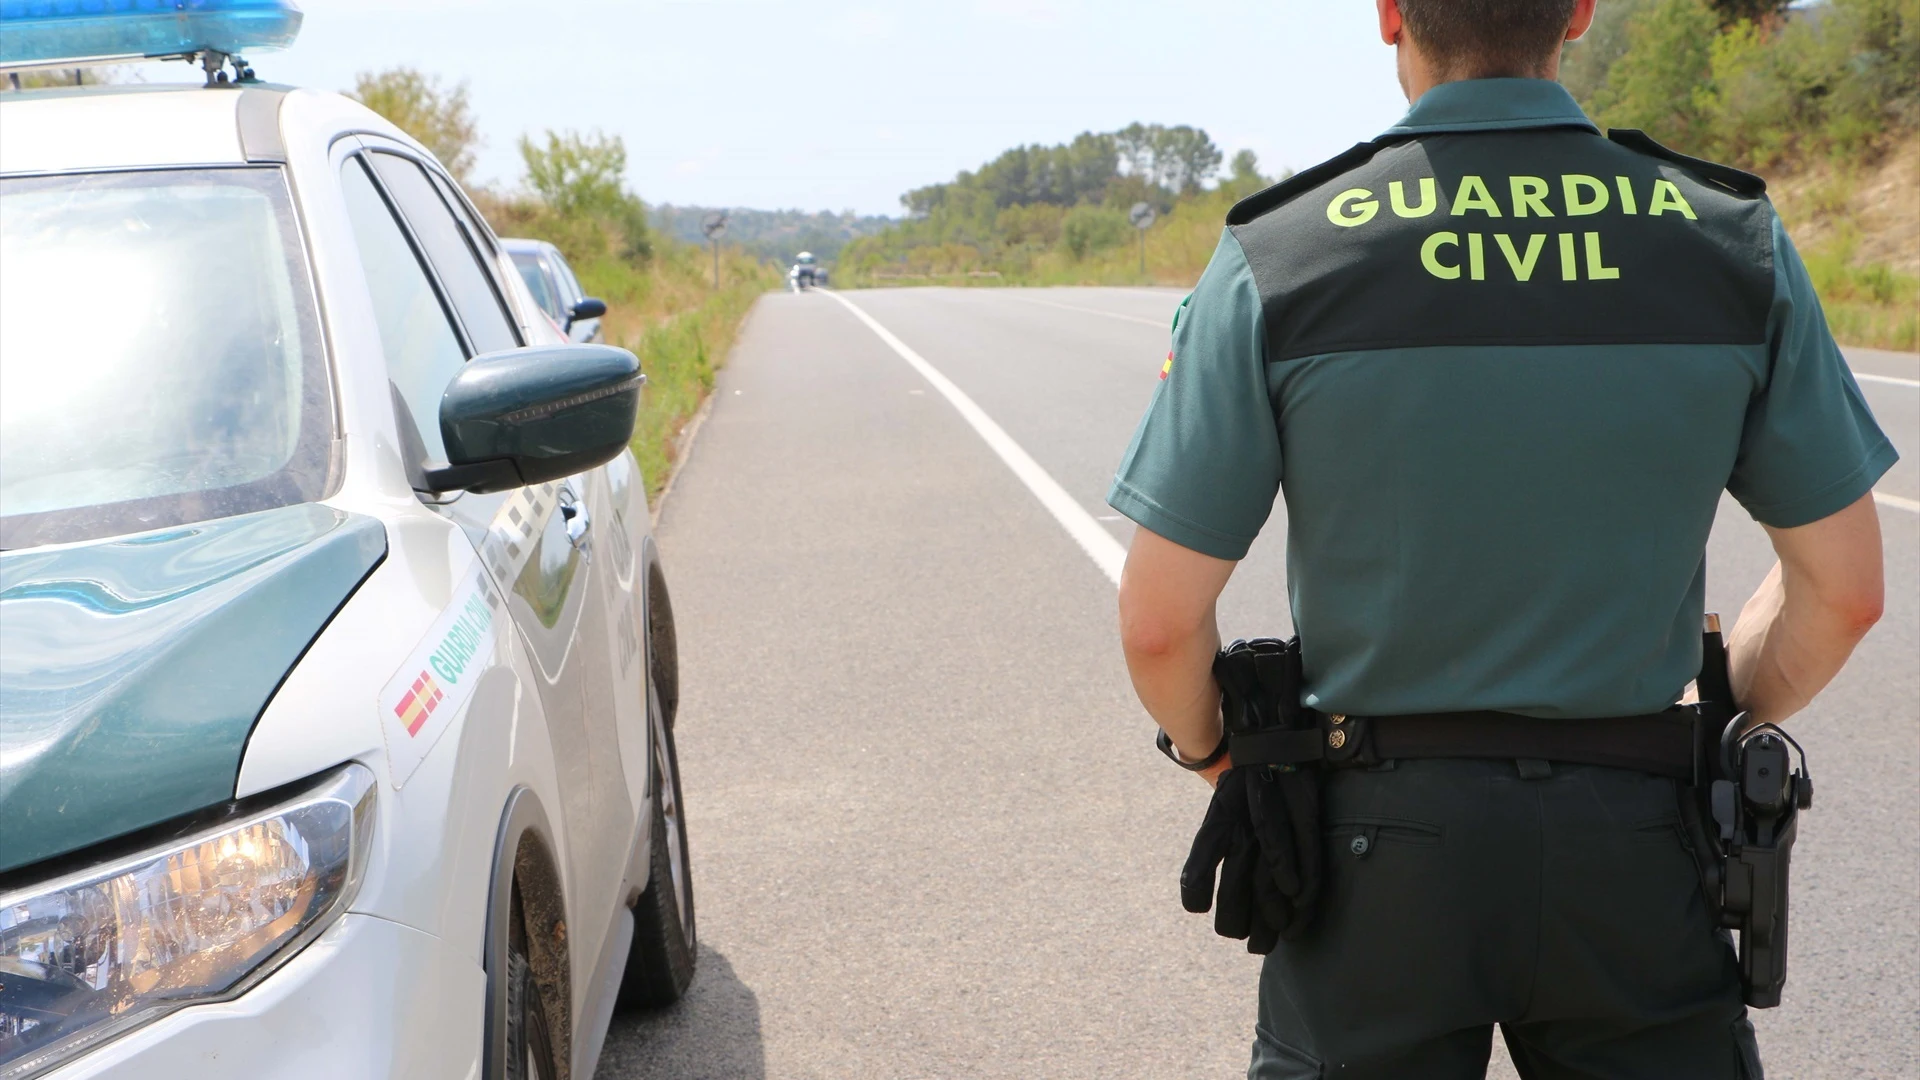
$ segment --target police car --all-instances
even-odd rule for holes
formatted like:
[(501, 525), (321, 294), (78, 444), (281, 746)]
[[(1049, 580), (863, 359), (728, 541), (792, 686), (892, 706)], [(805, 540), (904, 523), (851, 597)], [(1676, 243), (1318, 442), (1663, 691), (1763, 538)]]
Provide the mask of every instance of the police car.
[(643, 378), (630, 352), (570, 341), (543, 317), (488, 226), (428, 151), (345, 97), (258, 83), (241, 56), (290, 41), (301, 15), (289, 0), (100, 0), (70, 4), (5, 2), (0, 65), (190, 54), (208, 85), (68, 88), (0, 96), (0, 678), (0, 1078), (589, 1077), (616, 1002), (666, 1004), (688, 987), (698, 946), (673, 732), (677, 672), (673, 623), (639, 469), (627, 448)]

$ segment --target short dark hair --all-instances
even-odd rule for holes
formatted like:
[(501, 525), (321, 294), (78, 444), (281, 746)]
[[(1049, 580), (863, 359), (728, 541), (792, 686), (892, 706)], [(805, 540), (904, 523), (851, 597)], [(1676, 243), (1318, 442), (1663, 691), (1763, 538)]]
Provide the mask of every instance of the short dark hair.
[(1575, 0), (1398, 0), (1406, 30), (1434, 63), (1457, 77), (1533, 76), (1564, 40), (1573, 15)]

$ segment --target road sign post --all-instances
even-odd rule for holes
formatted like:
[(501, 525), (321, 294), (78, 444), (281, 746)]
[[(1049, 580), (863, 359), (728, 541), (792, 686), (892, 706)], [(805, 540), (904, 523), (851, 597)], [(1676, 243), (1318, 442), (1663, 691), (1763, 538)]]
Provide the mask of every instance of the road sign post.
[(706, 215), (702, 224), (702, 228), (712, 247), (713, 275), (713, 287), (716, 291), (720, 288), (719, 265), (719, 237), (725, 232), (727, 225), (727, 214), (723, 211), (716, 211)]
[(1156, 221), (1157, 213), (1152, 205), (1144, 201), (1135, 203), (1130, 209), (1129, 217), (1139, 236), (1139, 273), (1144, 278), (1146, 274), (1145, 232)]

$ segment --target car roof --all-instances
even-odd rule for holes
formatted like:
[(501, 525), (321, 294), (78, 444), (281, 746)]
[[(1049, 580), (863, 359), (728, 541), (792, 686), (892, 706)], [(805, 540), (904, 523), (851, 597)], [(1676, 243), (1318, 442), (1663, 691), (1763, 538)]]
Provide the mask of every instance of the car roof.
[(541, 240), (525, 238), (500, 238), (500, 242), (503, 248), (510, 253), (547, 255), (551, 254), (558, 255), (557, 249), (551, 243)]
[(241, 164), (248, 160), (240, 129), (241, 102), (250, 96), (283, 92), (283, 88), (208, 89), (196, 86), (97, 86), (16, 92), (0, 95), (0, 111), (7, 136), (0, 143), (0, 172), (50, 172), (160, 166)]

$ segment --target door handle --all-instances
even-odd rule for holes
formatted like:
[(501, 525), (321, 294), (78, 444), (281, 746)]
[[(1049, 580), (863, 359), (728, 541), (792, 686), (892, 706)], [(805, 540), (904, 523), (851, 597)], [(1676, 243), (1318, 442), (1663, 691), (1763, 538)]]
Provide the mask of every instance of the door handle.
[(559, 500), (559, 509), (564, 519), (566, 533), (571, 544), (577, 549), (584, 549), (587, 543), (591, 520), (586, 504), (569, 488), (562, 488)]

